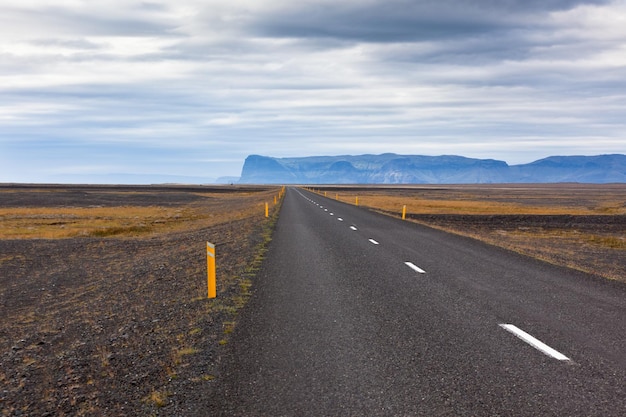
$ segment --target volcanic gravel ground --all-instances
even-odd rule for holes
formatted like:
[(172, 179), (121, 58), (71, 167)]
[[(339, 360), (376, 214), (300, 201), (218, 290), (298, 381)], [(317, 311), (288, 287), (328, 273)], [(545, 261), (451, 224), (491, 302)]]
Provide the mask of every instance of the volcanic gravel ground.
[(246, 186), (227, 187), (185, 186), (115, 186), (98, 185), (94, 186), (74, 185), (5, 185), (0, 185), (2, 193), (0, 207), (90, 207), (97, 206), (102, 207), (125, 206), (172, 206), (190, 203), (208, 198), (198, 193), (218, 193), (259, 191), (262, 187)]
[(607, 278), (626, 281), (626, 215), (445, 215), (412, 214), (407, 217), (422, 223), (469, 236), (557, 264), (578, 269)]
[[(0, 415), (11, 416), (98, 416), (176, 415), (199, 414), (195, 408), (211, 381), (218, 354), (227, 335), (224, 329), (232, 327), (243, 298), (241, 294), (245, 279), (250, 279), (249, 268), (267, 234), (268, 221), (262, 221), (260, 215), (190, 231), (168, 233), (135, 238), (104, 238), (82, 237), (63, 239), (0, 240)], [(217, 242), (218, 299), (208, 300), (206, 289), (206, 241)], [(161, 193), (158, 201), (185, 202), (196, 197)], [(148, 203), (152, 198), (144, 194), (138, 204)]]

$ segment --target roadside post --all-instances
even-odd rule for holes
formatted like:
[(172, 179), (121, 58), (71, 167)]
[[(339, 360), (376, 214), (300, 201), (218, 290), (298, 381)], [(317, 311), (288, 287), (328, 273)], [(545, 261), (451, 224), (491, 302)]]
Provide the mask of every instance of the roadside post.
[(356, 196), (355, 199), (355, 205), (358, 206), (359, 205), (358, 196)]
[(402, 215), (402, 220), (405, 220), (406, 216), (406, 205), (403, 206)]
[(216, 298), (216, 270), (215, 249), (215, 245), (207, 242), (207, 252), (208, 286), (208, 299)]
[(269, 205), (266, 201), (265, 206), (265, 217), (268, 218), (269, 216)]

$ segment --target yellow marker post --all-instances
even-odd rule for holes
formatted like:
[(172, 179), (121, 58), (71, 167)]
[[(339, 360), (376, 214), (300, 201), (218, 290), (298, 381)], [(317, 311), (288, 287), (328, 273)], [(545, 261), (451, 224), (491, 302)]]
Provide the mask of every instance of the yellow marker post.
[(269, 205), (266, 201), (265, 206), (265, 217), (268, 218), (269, 216)]
[(402, 220), (405, 220), (406, 216), (406, 205), (403, 206), (402, 216)]
[(216, 268), (215, 249), (215, 245), (207, 242), (207, 247), (208, 285), (208, 299), (216, 298)]
[(358, 198), (358, 197), (359, 196), (355, 197), (355, 205), (358, 206), (359, 205)]
[(278, 197), (274, 196), (274, 205), (278, 204), (277, 203), (277, 198)]
[(324, 195), (324, 197), (327, 197), (327, 193), (325, 190)]

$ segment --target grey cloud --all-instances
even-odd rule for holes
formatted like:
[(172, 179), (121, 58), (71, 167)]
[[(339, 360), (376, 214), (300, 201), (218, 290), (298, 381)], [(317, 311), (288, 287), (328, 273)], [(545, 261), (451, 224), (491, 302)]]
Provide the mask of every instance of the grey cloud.
[(83, 36), (126, 36), (149, 35), (168, 33), (174, 29), (172, 25), (156, 22), (148, 16), (142, 16), (122, 18), (110, 16), (97, 15), (93, 13), (81, 12), (60, 7), (51, 6), (35, 11), (14, 10), (15, 15), (22, 15), (24, 20), (36, 20), (42, 28), (53, 30), (57, 33), (77, 33)]
[(140, 10), (153, 11), (157, 11), (161, 12), (163, 11), (167, 11), (167, 7), (162, 4), (151, 2), (142, 2), (136, 7)]
[(466, 66), (482, 65), (504, 60), (521, 60), (529, 58), (532, 49), (538, 44), (525, 38), (520, 34), (504, 31), (470, 38), (442, 40), (425, 44), (417, 42), (404, 44), (401, 48), (387, 47), (378, 51), (378, 59), (382, 62), (391, 62), (408, 64), (417, 63), (422, 65), (439, 64), (461, 65)]
[(523, 1), (481, 0), (475, 1), (453, 0), (421, 1), (392, 0), (361, 4), (337, 2), (338, 5), (322, 7), (316, 4), (302, 3), (283, 10), (274, 11), (251, 21), (251, 29), (265, 36), (276, 37), (317, 38), (335, 38), (371, 42), (425, 41), (476, 36), (493, 33), (505, 29), (524, 26), (537, 21), (539, 14), (552, 11), (569, 9), (579, 4), (604, 3), (608, 1), (552, 0), (543, 1), (539, 0)]
[(276, 14), (256, 23), (254, 29), (265, 36), (274, 37), (303, 38), (334, 38), (370, 42), (396, 42), (439, 39), (460, 36), (474, 35), (491, 31), (500, 25), (496, 22), (480, 21), (452, 16), (441, 16), (425, 15), (417, 11), (407, 11), (390, 6), (382, 8), (369, 7), (360, 9), (344, 8), (322, 12), (312, 12), (308, 10), (297, 10)]

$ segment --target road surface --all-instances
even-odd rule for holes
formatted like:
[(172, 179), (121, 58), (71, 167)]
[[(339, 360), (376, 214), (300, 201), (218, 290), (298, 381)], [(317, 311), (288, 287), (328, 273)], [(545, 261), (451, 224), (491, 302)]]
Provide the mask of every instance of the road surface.
[(208, 415), (243, 416), (626, 416), (626, 285), (554, 266), (472, 240), (385, 216), (291, 187), (287, 192), (267, 258), (255, 280), (254, 293), (233, 334), (219, 373), (208, 395)]

